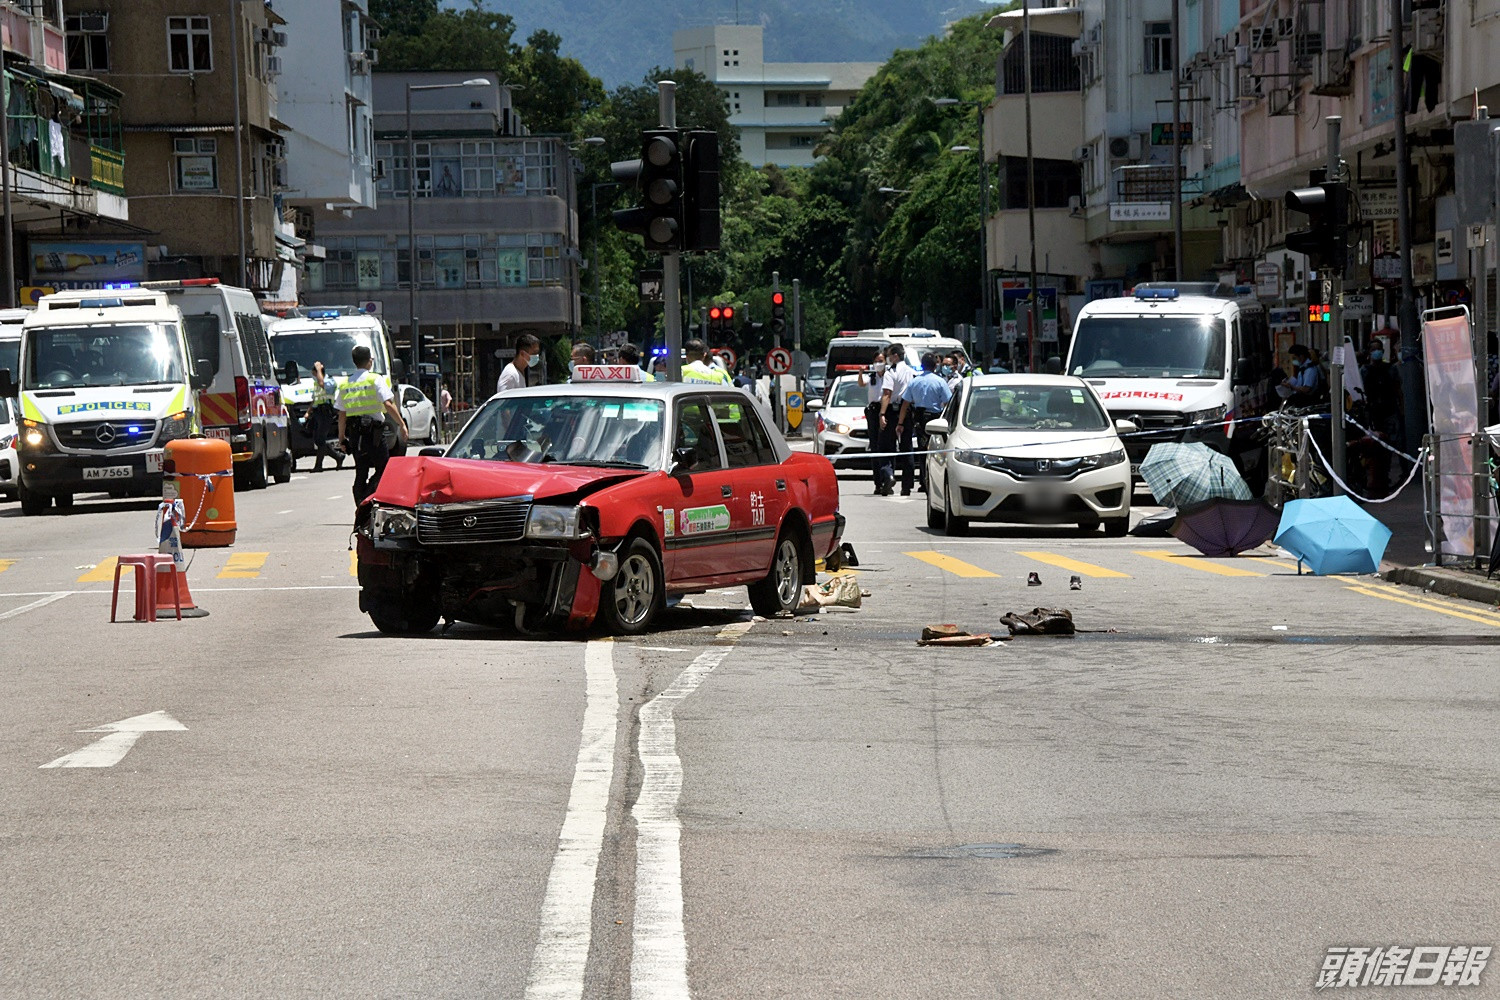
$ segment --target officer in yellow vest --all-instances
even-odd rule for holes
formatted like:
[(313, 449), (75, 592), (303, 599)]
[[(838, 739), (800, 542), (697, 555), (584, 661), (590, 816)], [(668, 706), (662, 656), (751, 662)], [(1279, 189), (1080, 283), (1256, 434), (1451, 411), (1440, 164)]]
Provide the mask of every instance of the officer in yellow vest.
[(339, 438), (341, 446), (353, 456), (355, 464), (354, 496), (357, 506), (375, 492), (389, 456), (385, 440), (385, 418), (388, 414), (402, 429), (403, 436), (408, 436), (389, 381), (371, 371), (372, 357), (369, 347), (357, 345), (352, 352), (352, 361), (360, 373), (337, 388), (334, 405), (338, 413)]
[(343, 469), (344, 453), (332, 446), (336, 420), (333, 402), (336, 384), (327, 374), (321, 361), (315, 361), (313, 365), (313, 388), (310, 408), (307, 414), (304, 428), (315, 445), (315, 460), (312, 472), (322, 472), (324, 457), (333, 458), (338, 469)]

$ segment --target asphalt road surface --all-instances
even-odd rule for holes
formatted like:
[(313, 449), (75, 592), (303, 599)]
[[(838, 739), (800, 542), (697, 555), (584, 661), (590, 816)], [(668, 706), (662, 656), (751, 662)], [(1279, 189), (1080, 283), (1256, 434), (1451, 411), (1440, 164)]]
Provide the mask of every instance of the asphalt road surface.
[[(238, 497), (239, 537), (233, 549), (196, 550), (188, 578), (207, 619), (108, 625), (112, 555), (151, 549), (154, 503), (80, 499), (74, 514), (22, 519), (15, 503), (0, 512), (0, 998), (706, 998), (1275, 997), (1311, 994), (1330, 947), (1500, 946), (1500, 670), (1500, 611), (1357, 578), (1300, 578), (1284, 559), (1199, 559), (1177, 542), (992, 526), (957, 540), (926, 530), (922, 498), (873, 498), (866, 476), (844, 477), (844, 500), (865, 606), (789, 621), (751, 622), (743, 590), (694, 596), (643, 639), (529, 638), (463, 626), (423, 639), (380, 637), (357, 609), (349, 546), (349, 472), (299, 473), (292, 483)], [(1002, 613), (1067, 606), (1086, 633), (967, 649), (918, 649), (921, 625), (942, 622), (1003, 634)], [(1461, 995), (1493, 995), (1496, 969)]]

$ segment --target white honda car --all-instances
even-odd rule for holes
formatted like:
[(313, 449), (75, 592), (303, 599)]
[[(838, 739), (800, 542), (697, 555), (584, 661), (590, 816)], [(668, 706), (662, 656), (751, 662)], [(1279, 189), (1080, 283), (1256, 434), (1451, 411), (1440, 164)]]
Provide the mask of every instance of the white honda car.
[[(1068, 376), (1005, 374), (965, 378), (940, 418), (927, 423), (933, 451), (927, 458), (929, 526), (952, 535), (964, 535), (973, 521), (1076, 525), (1088, 529), (1103, 524), (1108, 535), (1125, 535), (1129, 525), (1131, 482), (1129, 462), (1116, 425), (1086, 381)], [(1119, 429), (1131, 429), (1122, 420)]]

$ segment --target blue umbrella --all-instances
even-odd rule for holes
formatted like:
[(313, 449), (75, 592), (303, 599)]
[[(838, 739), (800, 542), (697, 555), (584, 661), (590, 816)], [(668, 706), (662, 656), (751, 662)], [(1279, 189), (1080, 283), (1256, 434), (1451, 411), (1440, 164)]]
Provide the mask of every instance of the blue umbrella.
[(1392, 532), (1346, 496), (1290, 501), (1284, 506), (1275, 541), (1318, 575), (1341, 573), (1375, 573)]

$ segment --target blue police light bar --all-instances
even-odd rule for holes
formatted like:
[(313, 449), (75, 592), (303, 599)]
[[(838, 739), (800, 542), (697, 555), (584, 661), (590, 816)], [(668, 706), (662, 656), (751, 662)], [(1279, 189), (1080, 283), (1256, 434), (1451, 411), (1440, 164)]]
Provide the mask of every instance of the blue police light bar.
[(1148, 288), (1146, 289), (1137, 289), (1136, 296), (1137, 300), (1152, 301), (1176, 301), (1179, 297), (1179, 291), (1174, 288)]
[(102, 285), (103, 290), (120, 290), (133, 289), (139, 287), (138, 283), (130, 282), (119, 282), (117, 283), (106, 283)]
[(306, 312), (307, 318), (314, 319), (321, 319), (338, 318), (341, 314), (337, 308), (331, 309), (311, 309)]
[(130, 425), (127, 429), (127, 433), (130, 435), (139, 435), (141, 432), (141, 427), (137, 425)]

